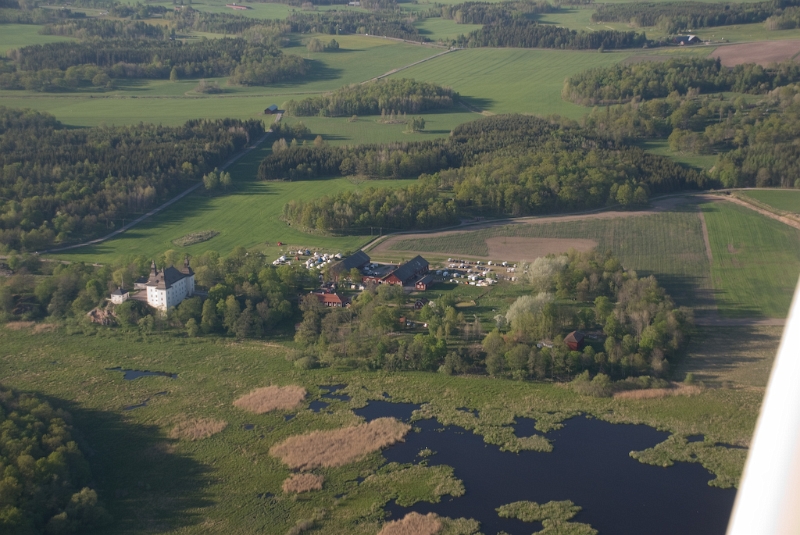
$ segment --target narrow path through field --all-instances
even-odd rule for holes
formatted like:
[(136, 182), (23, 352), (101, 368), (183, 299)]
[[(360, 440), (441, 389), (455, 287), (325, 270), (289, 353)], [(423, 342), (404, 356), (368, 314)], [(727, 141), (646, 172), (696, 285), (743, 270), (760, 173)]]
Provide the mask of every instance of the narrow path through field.
[(454, 52), (461, 49), (456, 48), (452, 48), (436, 54), (427, 58), (422, 59), (404, 66), (393, 69), (385, 73), (365, 81), (361, 83), (362, 85), (371, 82), (379, 80), (394, 74), (412, 67), (426, 62), (447, 54)]
[[(202, 180), (178, 195), (129, 223), (109, 234), (103, 237), (81, 243), (45, 250), (34, 254), (46, 254), (64, 251), (101, 243), (119, 235), (152, 216), (160, 212), (195, 191), (203, 185)], [(233, 156), (220, 166), (220, 170), (224, 170), (244, 156), (256, 148), (267, 139), (272, 132), (270, 128), (262, 137), (252, 144)], [(275, 123), (280, 122), (283, 113), (277, 113), (274, 122)]]

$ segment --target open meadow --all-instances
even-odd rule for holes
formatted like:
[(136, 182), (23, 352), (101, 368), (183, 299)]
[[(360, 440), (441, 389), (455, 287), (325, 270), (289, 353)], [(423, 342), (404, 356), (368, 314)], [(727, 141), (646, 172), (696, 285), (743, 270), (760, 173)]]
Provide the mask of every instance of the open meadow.
[(68, 41), (72, 38), (52, 35), (42, 35), (38, 33), (40, 26), (19, 24), (2, 24), (0, 27), (0, 54), (5, 55), (7, 51), (25, 46), (36, 44), (43, 44)]
[(726, 202), (715, 202), (702, 205), (701, 209), (707, 226), (712, 255), (711, 274), (716, 301), (721, 314), (728, 317), (752, 317), (783, 318), (787, 314), (800, 271), (800, 231), (766, 217), (746, 208)]
[(792, 214), (800, 214), (800, 191), (794, 190), (749, 190), (740, 192), (740, 195), (748, 197), (775, 210)]

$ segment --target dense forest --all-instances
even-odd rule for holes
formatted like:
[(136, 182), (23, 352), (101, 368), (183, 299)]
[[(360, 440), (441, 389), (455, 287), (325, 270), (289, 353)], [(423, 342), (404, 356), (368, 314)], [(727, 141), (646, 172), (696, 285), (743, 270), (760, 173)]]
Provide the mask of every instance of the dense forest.
[(16, 71), (0, 74), (0, 88), (52, 91), (83, 86), (106, 86), (111, 79), (126, 78), (168, 79), (174, 71), (176, 77), (207, 77), (230, 76), (230, 83), (246, 85), (264, 85), (299, 78), (306, 74), (308, 67), (305, 61), (298, 56), (284, 54), (278, 49), (271, 46), (248, 42), (241, 38), (232, 39), (226, 38), (200, 41), (188, 44), (177, 41), (133, 40), (122, 39), (94, 41), (84, 41), (30, 46), (8, 52)]
[(453, 45), (465, 48), (480, 47), (554, 48), (570, 50), (640, 48), (649, 43), (645, 34), (632, 31), (600, 30), (596, 31), (577, 31), (553, 25), (539, 24), (533, 21), (513, 19), (486, 25), (482, 28), (460, 36), (452, 41)]
[(685, 57), (671, 59), (661, 62), (656, 61), (636, 63), (627, 65), (619, 64), (589, 70), (570, 77), (565, 81), (561, 96), (566, 100), (585, 105), (621, 103), (635, 98), (644, 99), (663, 98), (676, 91), (685, 95), (690, 89), (696, 89), (703, 93), (730, 91), (741, 93), (765, 93), (783, 85), (800, 81), (800, 65), (790, 61), (768, 67), (750, 63), (738, 65), (732, 68), (723, 67), (718, 59)]
[[(575, 124), (511, 115), (482, 119), (456, 128), (449, 140), (391, 145), (371, 145), (355, 147), (301, 147), (289, 148), (264, 160), (260, 169), (263, 178), (287, 171), (290, 178), (310, 178), (341, 173), (400, 178), (429, 173), (412, 185), (396, 190), (373, 189), (362, 192), (345, 192), (308, 201), (292, 201), (284, 208), (284, 217), (293, 224), (320, 230), (357, 232), (374, 225), (394, 229), (431, 228), (454, 222), (457, 218), (476, 215), (515, 216), (598, 207), (610, 204), (629, 206), (646, 203), (649, 196), (701, 186), (704, 179), (699, 173), (682, 167), (668, 159), (615, 143)], [(437, 192), (450, 192), (446, 203)]]
[(655, 26), (668, 33), (675, 33), (689, 29), (762, 22), (780, 10), (782, 4), (787, 5), (795, 1), (779, 2), (739, 3), (730, 4), (687, 1), (683, 2), (665, 2), (653, 3), (647, 2), (619, 4), (600, 4), (590, 19), (594, 22), (620, 22), (629, 23), (639, 27), (650, 27)]
[(388, 112), (419, 113), (430, 110), (448, 108), (452, 107), (459, 95), (448, 88), (444, 88), (435, 84), (406, 79), (386, 79), (364, 84), (359, 84), (343, 87), (331, 93), (307, 98), (300, 101), (290, 100), (286, 105), (287, 114), (299, 116), (322, 116), (337, 117), (357, 115), (375, 115)]
[(88, 39), (93, 38), (108, 39), (117, 38), (130, 40), (135, 39), (166, 39), (169, 35), (169, 30), (165, 27), (150, 24), (140, 21), (99, 19), (98, 18), (86, 19), (68, 20), (46, 25), (39, 32), (46, 35), (56, 35), (74, 37), (80, 39)]
[(467, 2), (460, 4), (441, 6), (441, 14), (442, 18), (454, 21), (459, 24), (489, 24), (508, 21), (514, 18), (525, 18), (537, 14), (554, 12), (559, 9), (545, 1), (522, 0), (496, 3), (474, 2)]
[(17, 392), (0, 386), (0, 466), (3, 470), (3, 478), (0, 482), (0, 532), (7, 534), (79, 534), (108, 523), (111, 518), (99, 504), (96, 492), (90, 488), (91, 476), (89, 466), (76, 441), (69, 413), (52, 407), (49, 403), (31, 394)]
[(140, 213), (167, 197), (185, 188), (264, 132), (263, 124), (257, 120), (193, 120), (180, 127), (166, 127), (143, 124), (125, 127), (66, 128), (48, 114), (0, 107), (0, 243), (5, 248), (33, 251), (113, 227), (115, 221), (134, 213)]

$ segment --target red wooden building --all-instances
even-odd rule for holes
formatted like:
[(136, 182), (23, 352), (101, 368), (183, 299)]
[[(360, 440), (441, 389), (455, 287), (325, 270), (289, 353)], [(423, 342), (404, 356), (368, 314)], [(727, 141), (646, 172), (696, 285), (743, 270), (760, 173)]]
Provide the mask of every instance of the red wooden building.
[(419, 255), (403, 264), (383, 278), (381, 282), (394, 285), (408, 285), (417, 279), (427, 274), (429, 270), (429, 262)]
[(564, 339), (564, 341), (569, 349), (573, 351), (578, 351), (582, 350), (585, 346), (585, 334), (581, 331), (573, 331), (567, 335)]

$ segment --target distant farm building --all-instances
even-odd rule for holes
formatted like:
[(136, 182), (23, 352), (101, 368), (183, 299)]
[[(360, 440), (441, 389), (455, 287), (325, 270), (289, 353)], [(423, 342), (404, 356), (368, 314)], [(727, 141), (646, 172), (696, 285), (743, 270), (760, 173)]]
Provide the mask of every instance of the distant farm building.
[(701, 42), (700, 38), (694, 35), (684, 35), (680, 36), (676, 36), (672, 41), (677, 44), (682, 46), (687, 45), (699, 44)]
[[(330, 271), (332, 276), (336, 279), (341, 275), (347, 276), (348, 272), (355, 268), (356, 269), (360, 270), (366, 267), (370, 262), (370, 257), (363, 251), (360, 250), (355, 253), (343, 259), (332, 266)], [(352, 281), (356, 283), (361, 281)]]
[(416, 289), (422, 291), (427, 291), (434, 283), (434, 278), (432, 274), (428, 274), (416, 281), (415, 286)]
[(346, 301), (342, 297), (335, 293), (315, 293), (321, 304), (327, 307), (340, 308), (346, 305)]
[(384, 277), (381, 282), (394, 285), (408, 285), (413, 281), (427, 274), (429, 270), (429, 262), (420, 256), (416, 256), (415, 258), (401, 265), (396, 269)]
[(569, 349), (572, 351), (579, 351), (583, 349), (585, 345), (585, 336), (583, 332), (579, 331), (573, 331), (567, 335), (564, 339), (564, 341)]
[(264, 110), (264, 114), (266, 115), (270, 115), (275, 114), (278, 112), (278, 106), (274, 104), (268, 107)]
[(235, 3), (229, 3), (231, 4), (226, 4), (226, 7), (229, 8), (236, 10), (248, 10), (253, 9), (250, 7)]

